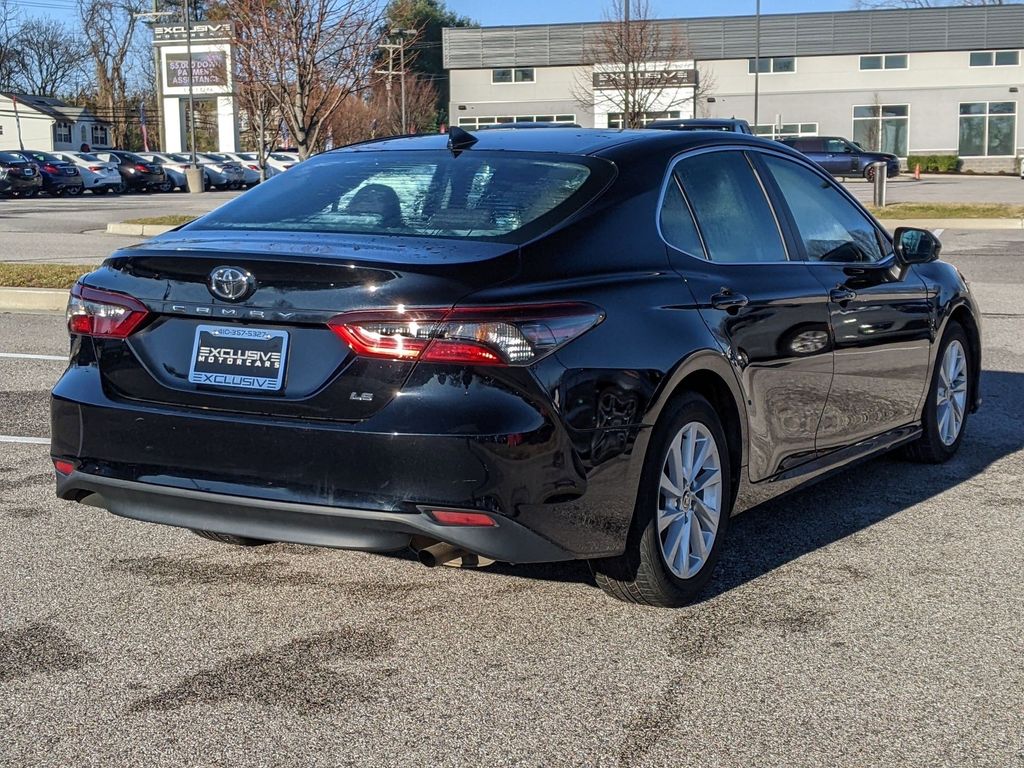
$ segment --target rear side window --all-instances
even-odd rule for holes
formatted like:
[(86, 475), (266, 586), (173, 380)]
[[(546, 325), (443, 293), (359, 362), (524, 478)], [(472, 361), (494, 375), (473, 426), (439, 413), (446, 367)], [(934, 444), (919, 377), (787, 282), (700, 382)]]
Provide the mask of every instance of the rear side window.
[(762, 157), (779, 187), (797, 227), (809, 260), (829, 262), (875, 262), (883, 257), (877, 232), (872, 222), (852, 203), (844, 196), (833, 182), (794, 162), (768, 155)]
[(211, 212), (189, 228), (199, 229), (248, 229), (482, 239), (521, 242), (572, 214), (604, 188), (615, 170), (609, 162), (593, 158), (539, 153), (465, 151), (456, 156), (446, 150), (355, 151), (326, 154), (297, 165), (268, 184), (258, 186), (243, 197)]
[(677, 249), (694, 256), (705, 257), (704, 249), (689, 208), (683, 196), (677, 179), (673, 176), (668, 183), (660, 215), (660, 224), (662, 235), (666, 242)]
[(707, 153), (682, 160), (676, 165), (675, 173), (693, 209), (710, 260), (725, 263), (778, 262), (788, 260), (776, 220), (760, 184), (744, 154), (733, 151)]

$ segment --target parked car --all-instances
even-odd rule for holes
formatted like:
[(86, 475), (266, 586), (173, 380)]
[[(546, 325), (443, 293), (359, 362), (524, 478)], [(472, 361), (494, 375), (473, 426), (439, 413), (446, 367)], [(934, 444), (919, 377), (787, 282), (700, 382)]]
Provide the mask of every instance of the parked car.
[(165, 186), (167, 178), (162, 166), (158, 163), (147, 161), (136, 153), (120, 150), (105, 150), (92, 153), (105, 162), (118, 163), (118, 168), (124, 186), (119, 191), (156, 191)]
[(683, 131), (712, 130), (748, 134), (752, 134), (749, 124), (746, 120), (733, 118), (729, 119), (707, 118), (695, 119), (658, 119), (645, 126), (650, 129), (678, 130)]
[(73, 163), (78, 169), (83, 181), (84, 189), (100, 195), (119, 190), (122, 186), (122, 179), (116, 163), (103, 161), (91, 153), (66, 151), (53, 153), (54, 155), (69, 163)]
[(259, 166), (243, 159), (236, 153), (229, 153), (212, 152), (203, 154), (208, 157), (225, 165), (230, 164), (236, 166), (241, 170), (242, 176), (240, 186), (250, 187), (254, 186), (260, 182)]
[(886, 163), (887, 171), (886, 175), (890, 178), (898, 175), (900, 171), (899, 158), (893, 154), (867, 151), (843, 137), (816, 137), (783, 138), (782, 143), (795, 149), (808, 157), (834, 176), (841, 177), (861, 176), (873, 182), (875, 171), (873, 164), (879, 162)]
[(29, 198), (35, 196), (40, 190), (42, 186), (42, 178), (35, 164), (25, 156), (16, 152), (0, 151), (0, 195)]
[(268, 172), (273, 168), (274, 174), (283, 172), (295, 166), (300, 162), (300, 156), (296, 153), (276, 151), (269, 153), (266, 162)]
[(84, 188), (83, 179), (76, 165), (51, 153), (35, 150), (20, 150), (19, 153), (25, 156), (35, 163), (42, 179), (42, 191), (54, 196), (68, 195), (73, 196), (80, 195)]
[(96, 505), (125, 517), (190, 528), (215, 541), (246, 545), (278, 541), (385, 552), (412, 546), (426, 565), (588, 559), (600, 585), (617, 598), (655, 605), (680, 605), (698, 596), (722, 552), (731, 514), (879, 453), (905, 447), (912, 458), (941, 463), (956, 454), (979, 398), (979, 308), (956, 268), (937, 260), (940, 244), (928, 230), (901, 228), (891, 237), (846, 190), (807, 158), (775, 142), (737, 134), (549, 129), (468, 132), (455, 128), (448, 135), (392, 139), (326, 152), (175, 231), (121, 250), (74, 286), (68, 306), (71, 364), (53, 390), (51, 450), (60, 498)]
[[(138, 155), (147, 161), (161, 166), (166, 176), (166, 180), (160, 191), (169, 192), (177, 189), (181, 191), (188, 191), (186, 172), (190, 165), (187, 161), (183, 162), (168, 154), (155, 152), (143, 152)], [(208, 174), (204, 171), (204, 188), (210, 188), (210, 180)]]
[[(233, 162), (225, 162), (214, 158), (205, 153), (197, 153), (197, 160), (204, 171), (204, 179), (208, 178), (211, 186), (220, 189), (236, 189), (241, 187), (243, 178), (241, 166)], [(187, 163), (191, 162), (191, 157), (189, 153), (172, 153), (171, 156), (175, 161)]]

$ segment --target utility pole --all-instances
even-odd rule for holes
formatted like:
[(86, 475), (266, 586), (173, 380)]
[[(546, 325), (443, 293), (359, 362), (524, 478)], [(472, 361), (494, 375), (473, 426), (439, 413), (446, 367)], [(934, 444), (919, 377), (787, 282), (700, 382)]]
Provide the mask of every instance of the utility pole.
[(754, 132), (757, 133), (759, 105), (759, 86), (760, 64), (760, 0), (756, 0), (755, 25), (755, 70), (754, 93)]
[[(386, 75), (385, 86), (387, 94), (388, 110), (390, 117), (392, 101), (392, 78), (396, 75), (400, 77), (400, 101), (401, 131), (403, 135), (408, 133), (408, 126), (406, 102), (406, 75), (404, 51), (407, 39), (416, 35), (417, 31), (413, 29), (390, 29), (390, 35), (399, 37), (399, 42), (382, 43), (378, 47), (388, 52), (388, 70), (376, 70), (376, 74)], [(399, 70), (394, 70), (394, 53), (397, 49), (399, 56)]]
[(190, 161), (193, 169), (197, 168), (195, 121), (193, 75), (193, 62), (191, 28), (191, 0), (185, 0), (184, 5), (187, 56), (188, 62), (188, 101), (190, 134), (191, 156)]

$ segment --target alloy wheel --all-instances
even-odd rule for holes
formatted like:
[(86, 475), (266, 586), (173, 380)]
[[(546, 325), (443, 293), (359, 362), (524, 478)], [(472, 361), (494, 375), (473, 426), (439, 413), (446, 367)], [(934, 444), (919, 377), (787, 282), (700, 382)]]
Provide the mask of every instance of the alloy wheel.
[(956, 442), (962, 428), (966, 411), (968, 386), (967, 377), (967, 360), (964, 348), (959, 340), (954, 339), (946, 348), (938, 372), (939, 377), (936, 400), (938, 433), (943, 444), (949, 446)]
[(711, 432), (703, 423), (688, 422), (671, 441), (660, 479), (659, 503), (657, 513), (658, 533), (661, 553), (667, 567), (677, 578), (688, 579), (697, 574), (707, 561), (712, 549), (718, 529), (723, 497), (721, 461), (717, 444)]

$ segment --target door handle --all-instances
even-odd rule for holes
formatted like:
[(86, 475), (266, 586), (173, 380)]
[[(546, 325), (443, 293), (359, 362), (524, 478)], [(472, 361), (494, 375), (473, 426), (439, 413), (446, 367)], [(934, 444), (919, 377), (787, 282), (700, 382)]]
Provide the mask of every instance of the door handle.
[(831, 289), (829, 296), (831, 301), (835, 303), (844, 304), (856, 298), (856, 292), (848, 288), (842, 286)]
[(745, 306), (749, 303), (749, 299), (744, 295), (727, 290), (712, 295), (710, 300), (712, 308), (729, 311), (735, 311)]

